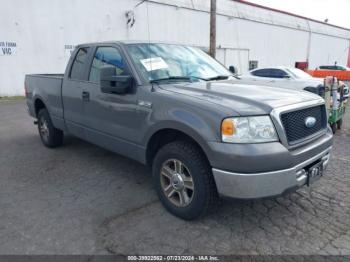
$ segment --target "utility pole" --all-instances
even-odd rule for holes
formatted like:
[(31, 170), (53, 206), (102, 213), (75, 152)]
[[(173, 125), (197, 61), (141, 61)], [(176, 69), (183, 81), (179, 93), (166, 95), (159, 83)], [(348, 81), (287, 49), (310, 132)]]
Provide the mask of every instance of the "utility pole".
[(209, 54), (214, 58), (215, 58), (216, 52), (216, 0), (211, 0), (210, 13), (210, 41)]

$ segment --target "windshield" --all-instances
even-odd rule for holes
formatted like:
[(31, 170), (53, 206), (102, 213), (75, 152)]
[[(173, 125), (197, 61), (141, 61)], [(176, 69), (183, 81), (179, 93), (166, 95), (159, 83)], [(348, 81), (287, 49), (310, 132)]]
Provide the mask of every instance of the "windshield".
[(218, 80), (228, 78), (231, 74), (226, 68), (204, 52), (197, 48), (186, 46), (167, 44), (141, 43), (139, 44), (128, 44), (127, 48), (131, 56), (134, 63), (143, 75), (145, 79), (151, 82), (158, 80), (194, 81), (203, 80)]
[(286, 70), (292, 75), (296, 78), (299, 79), (309, 79), (313, 78), (312, 76), (305, 72), (299, 69), (295, 68), (287, 68)]

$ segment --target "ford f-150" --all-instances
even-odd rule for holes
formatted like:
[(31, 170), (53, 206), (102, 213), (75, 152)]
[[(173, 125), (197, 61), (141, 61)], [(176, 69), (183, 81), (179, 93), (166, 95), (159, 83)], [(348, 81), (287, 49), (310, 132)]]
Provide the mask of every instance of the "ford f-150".
[(220, 196), (244, 199), (259, 198), (280, 195), (305, 185), (309, 186), (313, 181), (322, 176), (329, 161), (332, 144), (332, 133), (327, 124), (327, 114), (323, 99), (312, 93), (242, 84), (223, 66), (204, 52), (193, 47), (171, 44), (121, 41), (79, 45), (72, 54), (64, 75), (27, 75), (25, 79), (25, 89), (29, 114), (35, 118), (41, 140), (45, 146), (52, 148), (62, 145), (64, 134), (70, 134), (150, 166), (152, 171), (155, 188), (162, 203), (168, 211), (184, 219), (195, 219), (213, 207)]

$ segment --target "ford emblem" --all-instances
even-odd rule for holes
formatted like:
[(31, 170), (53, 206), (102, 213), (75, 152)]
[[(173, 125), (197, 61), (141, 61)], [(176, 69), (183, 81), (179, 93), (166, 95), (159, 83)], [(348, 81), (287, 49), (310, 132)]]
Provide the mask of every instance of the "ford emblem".
[(316, 118), (314, 117), (307, 117), (305, 120), (305, 125), (307, 128), (311, 128), (315, 126), (316, 122)]

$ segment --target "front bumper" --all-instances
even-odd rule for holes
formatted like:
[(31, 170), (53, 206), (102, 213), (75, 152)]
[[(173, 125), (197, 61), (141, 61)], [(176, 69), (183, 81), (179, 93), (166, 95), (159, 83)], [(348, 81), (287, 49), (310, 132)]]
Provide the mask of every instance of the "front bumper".
[(288, 191), (294, 190), (306, 184), (308, 179), (306, 169), (315, 163), (322, 161), (323, 169), (326, 169), (330, 156), (331, 146), (326, 149), (326, 150), (291, 168), (273, 171), (258, 173), (234, 173), (214, 168), (212, 169), (218, 192), (222, 196), (235, 198), (246, 199), (259, 198), (280, 195)]

